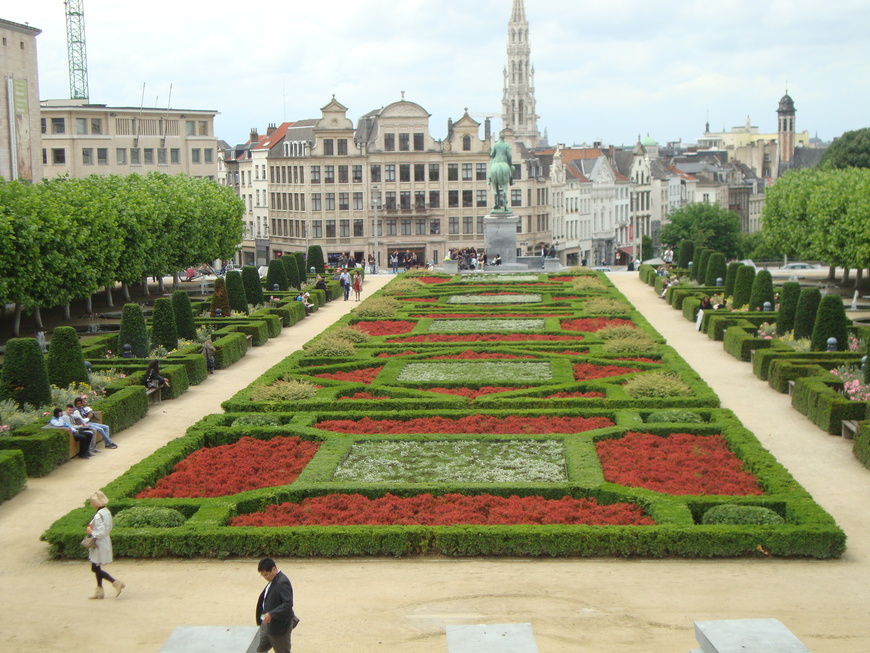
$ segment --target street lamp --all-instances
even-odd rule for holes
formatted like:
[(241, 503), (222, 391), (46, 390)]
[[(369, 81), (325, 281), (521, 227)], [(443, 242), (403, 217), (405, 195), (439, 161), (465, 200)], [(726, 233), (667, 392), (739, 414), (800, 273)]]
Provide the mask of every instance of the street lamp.
[(375, 274), (378, 270), (379, 255), (378, 244), (378, 209), (380, 201), (379, 185), (373, 184), (371, 188), (372, 194), (372, 203), (374, 223), (373, 230), (374, 266)]

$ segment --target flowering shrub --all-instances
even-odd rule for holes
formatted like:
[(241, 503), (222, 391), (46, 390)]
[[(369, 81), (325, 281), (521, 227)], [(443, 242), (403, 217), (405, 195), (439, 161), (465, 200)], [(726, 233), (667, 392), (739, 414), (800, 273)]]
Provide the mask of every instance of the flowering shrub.
[(765, 322), (757, 327), (756, 336), (760, 339), (765, 339), (770, 340), (776, 338), (776, 323), (772, 324)]
[(520, 355), (506, 354), (491, 352), (477, 352), (470, 350), (465, 350), (459, 354), (434, 356), (428, 360), (467, 360), (490, 359), (535, 359), (535, 355)]
[(597, 318), (582, 318), (570, 320), (563, 320), (560, 325), (563, 330), (591, 332), (596, 332), (606, 327), (618, 326), (628, 328), (634, 330), (634, 325), (630, 320), (620, 319), (611, 319), (599, 317)]
[(433, 342), (437, 343), (448, 342), (509, 342), (542, 341), (560, 342), (569, 341), (584, 341), (584, 336), (534, 334), (505, 334), (481, 333), (479, 334), (428, 334), (391, 339), (390, 343), (428, 343)]
[(691, 395), (691, 389), (675, 373), (657, 372), (637, 376), (625, 382), (623, 386), (628, 395), (635, 398), (658, 398)]
[(596, 447), (606, 481), (628, 486), (643, 488), (676, 495), (759, 495), (763, 493), (754, 476), (743, 468), (743, 464), (729, 449), (722, 435), (703, 436), (681, 433), (664, 437), (647, 433), (628, 432), (624, 437), (597, 441)]
[(354, 343), (363, 343), (367, 342), (371, 339), (371, 335), (357, 324), (350, 326), (344, 326), (331, 330), (329, 334), (333, 337), (345, 340)]
[(253, 401), (298, 401), (313, 398), (316, 394), (318, 389), (321, 387), (307, 380), (299, 380), (292, 379), (288, 380), (278, 380), (269, 385), (253, 385), (251, 388), (250, 396)]
[(782, 343), (790, 347), (798, 352), (806, 353), (811, 351), (811, 342), (810, 338), (804, 338), (794, 339), (794, 331), (789, 331), (781, 336), (779, 339)]
[(636, 368), (613, 365), (599, 365), (588, 363), (579, 363), (573, 365), (574, 375), (575, 380), (581, 381), (622, 375), (642, 371)]
[(137, 494), (136, 498), (183, 498), (223, 496), (249, 490), (292, 483), (318, 450), (320, 443), (304, 441), (297, 437), (277, 437), (267, 441), (254, 439), (246, 436), (235, 443), (197, 450), (176, 465), (171, 473), (159, 481), (154, 488), (148, 488)]
[(859, 338), (853, 333), (849, 333), (847, 343), (848, 341), (848, 350), (851, 352), (866, 351), (867, 347), (866, 343), (863, 338)]
[(353, 324), (354, 328), (358, 329), (372, 336), (382, 336), (408, 333), (416, 326), (415, 322), (396, 320), (388, 321), (360, 322)]
[(348, 340), (330, 335), (326, 335), (310, 341), (303, 346), (304, 352), (306, 356), (328, 358), (332, 359), (352, 357), (356, 352), (356, 347), (354, 343)]
[(369, 384), (373, 382), (378, 375), (383, 370), (383, 366), (379, 366), (350, 371), (340, 371), (332, 373), (328, 373), (314, 374), (315, 377), (320, 378), (334, 380), (355, 382)]
[(382, 296), (380, 297), (372, 297), (366, 300), (353, 310), (353, 314), (358, 317), (373, 318), (393, 318), (401, 307), (401, 303), (392, 297)]
[(654, 521), (644, 515), (640, 506), (629, 503), (600, 505), (593, 499), (574, 499), (566, 496), (557, 500), (549, 500), (538, 496), (526, 497), (499, 497), (485, 494), (473, 496), (446, 494), (438, 497), (428, 494), (402, 498), (389, 494), (377, 499), (369, 499), (360, 495), (333, 494), (305, 499), (300, 503), (288, 503), (268, 506), (264, 512), (237, 516), (229, 522), (229, 526), (368, 525), (442, 525), (465, 524), (487, 525), (514, 524), (654, 525)]
[(839, 378), (843, 383), (843, 388), (840, 392), (841, 395), (853, 401), (866, 401), (870, 400), (870, 386), (864, 385), (863, 380), (863, 374), (859, 367), (848, 365), (843, 365), (830, 372)]
[(479, 414), (454, 419), (441, 417), (416, 418), (407, 420), (373, 419), (367, 417), (359, 420), (322, 420), (315, 425), (318, 429), (355, 434), (464, 433), (520, 434), (576, 433), (613, 426), (613, 421), (605, 417), (595, 417), (521, 416), (498, 417), (490, 415)]
[(586, 312), (594, 314), (623, 314), (630, 311), (631, 307), (621, 301), (604, 297), (588, 298), (584, 306)]

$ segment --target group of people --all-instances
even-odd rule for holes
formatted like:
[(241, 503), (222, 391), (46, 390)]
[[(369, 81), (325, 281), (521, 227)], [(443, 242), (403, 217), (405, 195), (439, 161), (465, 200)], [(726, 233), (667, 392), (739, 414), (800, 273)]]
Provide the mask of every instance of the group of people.
[(355, 301), (360, 301), (362, 288), (362, 278), (358, 271), (354, 271), (352, 278), (347, 269), (343, 268), (337, 272), (337, 279), (342, 289), (344, 300), (348, 301), (351, 289), (355, 294)]
[(489, 261), (487, 253), (483, 251), (479, 252), (473, 247), (469, 248), (452, 248), (449, 250), (445, 260), (458, 261), (459, 269), (472, 270), (483, 270), (486, 265), (501, 265), (501, 260), (500, 254), (496, 254), (492, 261)]
[(67, 404), (65, 409), (55, 408), (49, 422), (51, 426), (68, 430), (74, 439), (80, 443), (79, 458), (89, 458), (100, 451), (96, 448), (95, 433), (100, 433), (106, 449), (117, 449), (117, 444), (113, 442), (110, 436), (110, 430), (107, 425), (94, 421), (95, 413), (87, 404), (85, 398), (80, 397), (75, 399), (73, 404)]

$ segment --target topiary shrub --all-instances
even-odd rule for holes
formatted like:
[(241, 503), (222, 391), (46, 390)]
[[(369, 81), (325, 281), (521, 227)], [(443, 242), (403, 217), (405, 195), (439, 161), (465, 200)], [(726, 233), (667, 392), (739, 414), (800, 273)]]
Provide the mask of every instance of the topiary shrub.
[(303, 348), (306, 356), (331, 358), (340, 357), (353, 357), (356, 353), (356, 349), (353, 342), (343, 339), (326, 335), (306, 343)]
[(401, 307), (401, 303), (397, 300), (390, 297), (372, 297), (365, 301), (352, 312), (359, 317), (382, 318), (393, 318)]
[(698, 271), (700, 268), (701, 256), (702, 258), (704, 252), (709, 249), (705, 247), (696, 246), (694, 251), (694, 255), (692, 261), (692, 265), (689, 276), (696, 281), (698, 278)]
[(89, 377), (77, 332), (70, 326), (56, 327), (53, 332), (46, 361), (49, 383), (59, 387), (64, 388), (74, 383), (89, 384)]
[(307, 280), (307, 274), (305, 258), (303, 252), (292, 252), (292, 256), (296, 263), (299, 274), (300, 281), (304, 285)]
[(171, 351), (178, 347), (178, 335), (172, 303), (169, 298), (159, 298), (154, 301), (152, 317), (152, 344), (155, 346), (163, 346), (166, 350)]
[(818, 308), (821, 301), (821, 294), (819, 288), (803, 288), (799, 296), (796, 310), (793, 330), (795, 339), (811, 338)]
[(114, 516), (114, 526), (124, 528), (172, 528), (180, 526), (186, 521), (185, 516), (177, 510), (168, 507), (146, 506), (134, 506), (120, 511)]
[(782, 286), (780, 294), (780, 303), (776, 325), (777, 331), (777, 335), (781, 336), (794, 329), (794, 325), (797, 305), (801, 290), (799, 282), (785, 282)]
[(694, 256), (695, 246), (694, 242), (689, 240), (684, 240), (679, 244), (678, 255), (678, 267), (682, 269), (687, 269), (689, 262), (693, 260)]
[(246, 295), (241, 272), (237, 271), (231, 271), (226, 274), (225, 280), (229, 304), (232, 311), (236, 311), (247, 314), (248, 312), (248, 300)]
[(307, 267), (314, 267), (316, 272), (322, 274), (326, 272), (325, 260), (321, 246), (317, 245), (311, 245), (308, 247), (307, 258)]
[(706, 273), (710, 255), (714, 253), (714, 251), (710, 249), (703, 249), (700, 258), (698, 265), (698, 269), (695, 273), (696, 278), (700, 284), (704, 284), (706, 279)]
[(601, 348), (605, 353), (616, 354), (636, 354), (652, 352), (658, 348), (658, 344), (649, 336), (643, 332), (635, 331), (634, 333), (619, 337), (608, 338), (603, 344)]
[(150, 351), (149, 342), (144, 315), (140, 306), (134, 303), (124, 304), (118, 338), (118, 347), (121, 348), (127, 344), (131, 345), (133, 356), (137, 358), (148, 358)]
[(720, 252), (713, 252), (708, 259), (704, 284), (708, 286), (716, 286), (717, 279), (723, 279), (723, 284), (727, 274), (727, 269), (726, 258), (724, 254)]
[(333, 330), (329, 334), (330, 336), (348, 341), (354, 343), (363, 343), (367, 342), (371, 339), (371, 335), (364, 331), (353, 326), (344, 326)]
[(15, 401), (22, 408), (27, 404), (34, 407), (48, 406), (52, 399), (45, 358), (38, 342), (33, 338), (14, 338), (7, 341), (2, 370), (0, 370), (0, 378), (4, 397)]
[(766, 507), (745, 505), (723, 504), (709, 509), (703, 515), (701, 523), (705, 525), (772, 525), (783, 524), (784, 520), (778, 513)]
[(621, 315), (631, 312), (631, 307), (625, 303), (614, 299), (603, 297), (594, 297), (587, 300), (584, 305), (584, 309), (585, 313), (593, 315)]
[(749, 302), (750, 310), (762, 310), (765, 302), (769, 302), (773, 309), (775, 299), (772, 278), (770, 272), (766, 270), (762, 270), (757, 272), (753, 281)]
[(734, 289), (736, 283), (736, 279), (739, 268), (743, 267), (745, 265), (738, 261), (734, 261), (728, 264), (724, 283), (723, 292), (725, 297), (733, 297)]
[(301, 289), (301, 281), (299, 275), (299, 271), (294, 258), (290, 254), (286, 254), (280, 258), (280, 259), (284, 267), (287, 278), (289, 288), (296, 289)]
[(258, 269), (253, 266), (243, 266), (241, 273), (246, 297), (249, 303), (256, 305), (263, 304), (265, 301), (262, 284), (261, 285)]
[(259, 413), (251, 413), (235, 418), (230, 426), (237, 427), (247, 427), (254, 426), (258, 427), (281, 426), (280, 418), (276, 415)]
[(651, 413), (645, 419), (645, 423), (662, 423), (666, 422), (683, 423), (700, 423), (704, 421), (702, 416), (695, 412), (686, 410), (676, 409), (670, 409), (666, 410), (662, 410)]
[(223, 317), (228, 317), (231, 312), (228, 295), (224, 278), (219, 277), (215, 279), (214, 290), (211, 303), (210, 314), (212, 317), (216, 317), (216, 312), (219, 308)]
[(271, 260), (268, 265), (267, 280), (267, 290), (272, 291), (277, 284), (279, 291), (287, 291), (289, 288), (287, 276), (284, 265), (279, 257)]
[(660, 398), (680, 396), (687, 396), (691, 394), (691, 389), (676, 374), (667, 372), (656, 372), (658, 373), (641, 374), (627, 381), (623, 386), (627, 394), (634, 398)]
[(381, 296), (393, 296), (411, 294), (417, 293), (424, 289), (425, 285), (417, 279), (409, 278), (404, 278), (390, 283), (381, 291)]
[(292, 380), (279, 380), (270, 385), (255, 385), (251, 388), (251, 392), (250, 396), (253, 401), (298, 401), (312, 398), (316, 395), (318, 388), (314, 383), (306, 380)]
[(844, 304), (841, 297), (836, 294), (828, 294), (822, 297), (818, 307), (811, 337), (811, 346), (813, 351), (825, 351), (827, 347), (827, 340), (832, 337), (837, 339), (837, 351), (847, 350), (848, 342), (847, 326), (851, 323), (846, 315)]
[(188, 292), (182, 290), (178, 290), (172, 293), (171, 299), (176, 329), (177, 336), (186, 340), (197, 341), (197, 331), (193, 315), (193, 312)]
[(754, 279), (756, 275), (755, 268), (745, 265), (738, 268), (733, 295), (733, 308), (737, 309), (747, 305), (750, 300)]

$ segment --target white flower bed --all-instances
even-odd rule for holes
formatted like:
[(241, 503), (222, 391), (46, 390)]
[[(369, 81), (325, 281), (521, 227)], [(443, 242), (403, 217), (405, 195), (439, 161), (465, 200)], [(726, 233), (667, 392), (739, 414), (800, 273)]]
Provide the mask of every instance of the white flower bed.
[(562, 442), (555, 440), (521, 440), (492, 442), (479, 440), (467, 441), (437, 441), (427, 442), (393, 441), (362, 442), (353, 445), (344, 461), (338, 466), (333, 479), (363, 482), (396, 482), (407, 483), (444, 481), (478, 483), (507, 482), (561, 482), (567, 480)]
[(471, 274), (462, 276), (461, 281), (467, 283), (515, 283), (540, 282), (539, 276), (535, 274)]
[(501, 331), (512, 332), (541, 330), (545, 328), (545, 319), (535, 318), (537, 319), (446, 319), (433, 321), (428, 330), (429, 332), (444, 333), (464, 333)]
[(541, 295), (532, 294), (518, 294), (514, 295), (456, 295), (448, 297), (446, 303), (449, 304), (511, 304), (538, 303), (542, 301)]
[(397, 381), (408, 383), (433, 382), (472, 382), (493, 383), (519, 379), (524, 382), (549, 381), (553, 375), (550, 361), (481, 360), (477, 361), (464, 361), (453, 360), (447, 361), (407, 362), (397, 377)]

